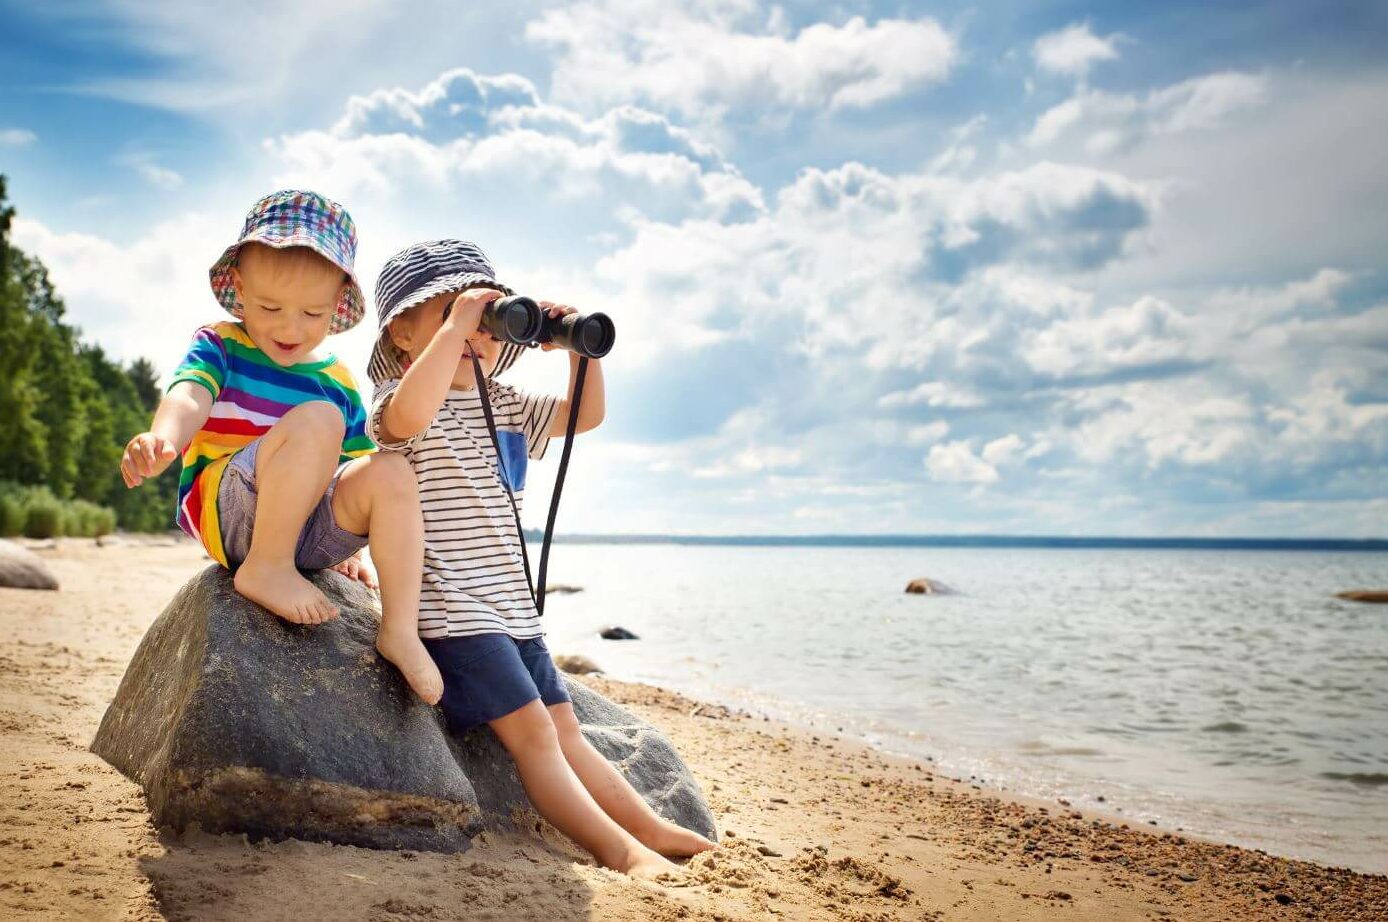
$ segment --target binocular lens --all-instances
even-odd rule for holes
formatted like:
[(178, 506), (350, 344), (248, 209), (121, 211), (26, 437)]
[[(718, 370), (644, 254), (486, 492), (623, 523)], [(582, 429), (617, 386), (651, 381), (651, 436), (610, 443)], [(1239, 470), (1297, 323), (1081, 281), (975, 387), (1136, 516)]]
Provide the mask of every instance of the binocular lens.
[(533, 300), (523, 296), (516, 295), (497, 299), (489, 304), (483, 314), (482, 326), (496, 338), (511, 343), (526, 344), (536, 340), (543, 330), (545, 314)]
[(598, 313), (583, 317), (575, 326), (572, 337), (572, 350), (591, 358), (600, 358), (606, 355), (612, 348), (615, 338), (614, 323), (604, 314)]

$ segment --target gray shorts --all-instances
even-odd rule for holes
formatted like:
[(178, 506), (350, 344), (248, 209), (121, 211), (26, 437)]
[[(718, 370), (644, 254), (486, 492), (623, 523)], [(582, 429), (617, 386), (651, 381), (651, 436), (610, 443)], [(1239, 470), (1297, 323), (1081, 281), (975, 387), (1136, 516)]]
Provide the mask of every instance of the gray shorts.
[[(249, 550), (257, 506), (256, 458), (261, 439), (256, 439), (236, 453), (229, 462), (218, 491), (218, 513), (221, 524), (223, 546), (230, 568), (235, 569), (245, 558)], [(324, 494), (310, 513), (299, 536), (295, 554), (295, 565), (302, 570), (326, 569), (348, 558), (368, 543), (368, 538), (351, 533), (337, 524), (332, 511), (332, 497), (342, 470), (340, 465)]]

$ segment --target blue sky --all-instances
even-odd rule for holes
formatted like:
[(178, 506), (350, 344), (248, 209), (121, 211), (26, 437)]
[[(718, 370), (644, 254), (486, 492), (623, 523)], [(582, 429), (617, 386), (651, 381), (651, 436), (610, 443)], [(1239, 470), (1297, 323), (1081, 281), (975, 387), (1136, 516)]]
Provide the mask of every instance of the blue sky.
[[(479, 241), (514, 288), (614, 316), (620, 343), (607, 362), (609, 421), (578, 444), (560, 530), (708, 533), (953, 533), (1388, 536), (1388, 173), (1381, 165), (1388, 124), (1388, 16), (1382, 4), (785, 3), (616, 0), (461, 10), (453, 3), (281, 3), (69, 2), (22, 5), (0, 1), (0, 163), (19, 213), (16, 240), (48, 263), (77, 323), (116, 354), (171, 367), (195, 326), (218, 317), (205, 274), (254, 198), (277, 187), (310, 186), (345, 203), (361, 226), (360, 274), (368, 290), (384, 257), (414, 240), (450, 235)], [(561, 389), (567, 362), (534, 354), (511, 374), (524, 387)], [(534, 471), (528, 524), (539, 524), (558, 446)], [(333, 345), (361, 373), (373, 333), (365, 324)]]

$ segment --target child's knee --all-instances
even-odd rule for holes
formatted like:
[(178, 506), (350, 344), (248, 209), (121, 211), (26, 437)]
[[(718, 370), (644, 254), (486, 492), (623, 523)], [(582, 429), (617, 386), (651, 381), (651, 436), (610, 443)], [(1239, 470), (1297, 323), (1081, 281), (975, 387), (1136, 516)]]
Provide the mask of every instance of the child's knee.
[(284, 437), (307, 438), (327, 443), (340, 444), (345, 435), (346, 427), (341, 410), (331, 402), (316, 400), (299, 404), (286, 413), (273, 427), (271, 431)]
[(580, 727), (575, 716), (570, 708), (565, 710), (562, 705), (558, 707), (551, 707), (547, 709), (550, 715), (558, 738), (562, 746), (567, 749), (574, 745), (582, 744), (585, 740)]
[(403, 455), (393, 452), (378, 451), (367, 458), (372, 474), (371, 482), (374, 491), (392, 499), (407, 499), (412, 501), (417, 499), (417, 483), (413, 469)]
[(497, 732), (503, 744), (514, 757), (519, 758), (560, 750), (560, 742), (557, 730), (547, 711), (542, 707), (536, 709), (528, 705), (518, 711), (493, 722), (493, 731)]
[(338, 487), (339, 494), (379, 513), (397, 512), (402, 515), (419, 516), (417, 485), (412, 468), (402, 456), (389, 452), (376, 452), (350, 463)]

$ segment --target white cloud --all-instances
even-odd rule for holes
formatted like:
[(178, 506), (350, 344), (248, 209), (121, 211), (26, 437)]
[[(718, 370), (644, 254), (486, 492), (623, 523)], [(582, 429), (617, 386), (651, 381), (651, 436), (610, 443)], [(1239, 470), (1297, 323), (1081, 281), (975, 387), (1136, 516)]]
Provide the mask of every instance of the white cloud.
[(1388, 401), (1351, 401), (1346, 384), (1347, 374), (1326, 368), (1314, 374), (1306, 391), (1293, 398), (1288, 405), (1271, 408), (1267, 416), (1277, 428), (1277, 444), (1299, 459), (1315, 459), (1334, 449), (1349, 446), (1363, 446), (1381, 455), (1388, 452)]
[(1042, 374), (1055, 377), (1103, 375), (1118, 370), (1155, 366), (1191, 357), (1192, 321), (1167, 303), (1153, 296), (1143, 296), (1129, 306), (1112, 308), (1091, 316), (1082, 315), (1060, 321), (1027, 335), (1023, 355), (1030, 367)]
[(925, 460), (925, 465), (932, 481), (948, 483), (994, 484), (1000, 479), (998, 470), (992, 463), (975, 455), (970, 440), (959, 440), (932, 447)]
[[(675, 223), (636, 221), (631, 243), (597, 262), (596, 273), (613, 286), (613, 298), (648, 314), (675, 317), (684, 327), (680, 337), (650, 338), (651, 350), (750, 336), (757, 326), (792, 319), (800, 327), (795, 346), (810, 357), (835, 356), (841, 361), (866, 361), (870, 369), (920, 368), (944, 347), (972, 348), (980, 331), (951, 314), (965, 309), (951, 301), (961, 280), (1000, 264), (1084, 269), (1117, 258), (1156, 208), (1156, 191), (1114, 174), (1047, 163), (969, 181), (926, 174), (889, 175), (852, 163), (831, 171), (809, 169), (776, 194), (774, 206), (754, 220), (733, 224), (701, 219)], [(886, 404), (977, 405), (976, 399), (944, 396), (923, 385), (910, 396), (888, 396)], [(890, 322), (884, 322), (883, 305), (894, 306)], [(1054, 298), (1074, 297), (1051, 290)]]
[(167, 191), (172, 191), (182, 186), (183, 178), (179, 173), (156, 163), (151, 155), (144, 153), (134, 153), (115, 158), (117, 162), (133, 170), (151, 186)]
[(932, 407), (942, 407), (965, 408), (982, 406), (985, 402), (983, 397), (967, 388), (941, 381), (926, 381), (909, 390), (892, 392), (882, 395), (878, 400), (878, 406), (885, 408), (893, 408), (920, 405)]
[(19, 128), (0, 129), (0, 147), (21, 147), (34, 143), (37, 139), (37, 135), (30, 130)]
[(1073, 398), (1074, 410), (1093, 415), (1063, 436), (1077, 456), (1092, 464), (1106, 463), (1124, 451), (1133, 450), (1152, 470), (1168, 462), (1191, 466), (1208, 466), (1231, 460), (1236, 452), (1252, 447), (1259, 439), (1255, 408), (1246, 394), (1214, 395), (1206, 384), (1195, 380), (1175, 384), (1159, 381), (1142, 381), (1091, 390)]
[(213, 298), (206, 272), (228, 242), (235, 221), (215, 220), (197, 212), (159, 223), (128, 245), (119, 245), (103, 238), (81, 233), (55, 233), (38, 222), (16, 217), (13, 228), (14, 245), (38, 256), (45, 264), (68, 309), (68, 319), (115, 357), (127, 360), (142, 356), (150, 358), (161, 372), (168, 373), (183, 356), (197, 326), (228, 317)]
[(995, 467), (1005, 466), (1020, 459), (1025, 442), (1020, 436), (1015, 433), (1011, 433), (987, 443), (982, 450), (982, 459)]
[(517, 75), (486, 76), (461, 68), (450, 70), (419, 89), (389, 88), (350, 98), (332, 129), (285, 135), (265, 143), (265, 150), (280, 164), (277, 180), (285, 184), (307, 182), (334, 189), (342, 197), (371, 195), (386, 200), (406, 195), (429, 198), (437, 207), (453, 196), (471, 209), (490, 201), (520, 209), (528, 198), (546, 204), (557, 200), (596, 218), (590, 224), (609, 227), (623, 212), (639, 211), (671, 219), (693, 214), (720, 218), (753, 214), (764, 208), (760, 193), (723, 156), (662, 116), (624, 105), (592, 119), (542, 101), (531, 83)]
[(718, 1), (679, 6), (650, 0), (608, 0), (582, 3), (547, 11), (526, 27), (527, 38), (557, 50), (551, 85), (556, 98), (577, 107), (609, 106), (631, 100), (699, 120), (716, 120), (730, 109), (742, 108), (764, 115), (769, 111), (866, 107), (946, 78), (958, 54), (954, 39), (933, 19), (867, 21), (856, 16), (839, 25), (817, 22), (793, 34), (774, 20), (769, 26), (759, 22), (756, 4)]
[(1093, 34), (1088, 23), (1074, 23), (1060, 30), (1043, 35), (1036, 40), (1032, 49), (1033, 58), (1040, 69), (1051, 72), (1081, 78), (1086, 76), (1091, 66), (1097, 62), (1117, 59), (1118, 54), (1115, 46), (1119, 36), (1115, 35), (1100, 37)]
[(915, 446), (926, 445), (938, 441), (948, 434), (950, 430), (949, 424), (943, 420), (936, 420), (927, 424), (911, 427), (907, 432), (905, 438), (907, 444)]
[(1153, 136), (1172, 135), (1214, 128), (1236, 113), (1257, 107), (1267, 97), (1268, 79), (1265, 75), (1229, 71), (1191, 79), (1145, 94), (1117, 94), (1082, 87), (1069, 99), (1053, 107), (1038, 117), (1026, 141), (1031, 147), (1044, 147), (1072, 134), (1084, 134), (1084, 148), (1091, 154), (1105, 154), (1130, 148)]

